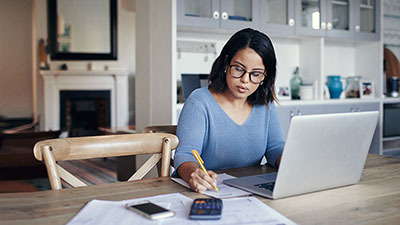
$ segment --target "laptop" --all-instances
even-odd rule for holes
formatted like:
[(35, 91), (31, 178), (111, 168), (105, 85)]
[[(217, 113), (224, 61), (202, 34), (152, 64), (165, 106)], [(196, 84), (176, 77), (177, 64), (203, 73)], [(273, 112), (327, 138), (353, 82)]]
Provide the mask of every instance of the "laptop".
[(282, 156), (278, 172), (237, 178), (224, 180), (222, 183), (235, 187), (269, 198), (275, 199), (307, 193), (349, 185), (355, 184), (359, 182), (377, 124), (379, 112), (374, 111), (372, 112), (361, 112), (329, 114), (297, 116), (293, 117), (291, 121), (286, 142)]

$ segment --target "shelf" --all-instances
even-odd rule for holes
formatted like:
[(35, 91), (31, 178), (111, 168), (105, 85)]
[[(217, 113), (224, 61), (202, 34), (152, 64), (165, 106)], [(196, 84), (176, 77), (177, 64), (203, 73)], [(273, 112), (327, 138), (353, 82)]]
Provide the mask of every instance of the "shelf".
[(400, 141), (400, 136), (397, 136), (393, 137), (384, 137), (383, 136), (382, 141), (386, 142), (387, 141)]
[(384, 44), (384, 47), (391, 47), (400, 48), (400, 44)]
[(389, 18), (400, 19), (400, 15), (385, 14), (384, 14), (385, 19), (386, 18)]
[(335, 0), (337, 1), (332, 1), (332, 4), (336, 5), (347, 6), (348, 6), (348, 3), (346, 2), (339, 1)]
[(393, 104), (400, 103), (400, 97), (386, 97), (384, 98), (383, 99), (383, 103), (386, 104)]
[(373, 5), (369, 5), (361, 4), (360, 7), (362, 9), (366, 9), (373, 10), (374, 8), (374, 6)]

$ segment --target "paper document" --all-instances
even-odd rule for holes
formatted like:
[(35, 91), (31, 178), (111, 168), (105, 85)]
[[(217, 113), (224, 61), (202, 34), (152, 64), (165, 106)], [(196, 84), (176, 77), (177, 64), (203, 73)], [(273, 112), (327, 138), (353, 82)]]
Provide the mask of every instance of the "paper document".
[[(136, 199), (120, 201), (91, 200), (67, 225), (108, 225), (110, 224), (117, 225), (145, 224), (170, 225), (182, 224), (195, 225), (219, 224), (224, 225), (243, 224), (250, 225), (260, 224), (269, 225), (291, 225), (296, 224), (283, 216), (254, 197), (246, 197), (226, 199), (223, 200), (223, 207), (221, 219), (217, 221), (212, 221), (190, 220), (189, 215), (190, 208), (193, 200), (179, 193), (168, 194)], [(166, 208), (175, 211), (176, 216), (153, 221), (131, 211), (125, 208), (125, 204), (143, 201), (147, 200)]]
[[(217, 185), (218, 190), (219, 188), (219, 192), (217, 192), (213, 189), (208, 190), (202, 193), (203, 194), (213, 197), (218, 198), (229, 198), (241, 196), (250, 195), (251, 193), (240, 189), (223, 184), (223, 180), (235, 178), (234, 176), (229, 175), (225, 173), (221, 173), (223, 174), (218, 174)], [(174, 181), (188, 188), (190, 188), (189, 184), (187, 182), (180, 178), (170, 178)]]

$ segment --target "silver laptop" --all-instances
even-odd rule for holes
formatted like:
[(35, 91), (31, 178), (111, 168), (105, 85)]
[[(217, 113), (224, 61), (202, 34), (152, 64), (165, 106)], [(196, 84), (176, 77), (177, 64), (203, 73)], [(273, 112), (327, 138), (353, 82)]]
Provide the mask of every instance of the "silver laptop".
[(278, 173), (271, 173), (224, 180), (225, 184), (249, 191), (255, 194), (274, 199), (296, 195), (333, 188), (358, 183), (368, 154), (369, 149), (378, 120), (379, 112), (376, 111), (372, 112), (363, 112), (330, 114), (297, 116), (292, 118), (290, 125), (286, 142), (282, 156)]

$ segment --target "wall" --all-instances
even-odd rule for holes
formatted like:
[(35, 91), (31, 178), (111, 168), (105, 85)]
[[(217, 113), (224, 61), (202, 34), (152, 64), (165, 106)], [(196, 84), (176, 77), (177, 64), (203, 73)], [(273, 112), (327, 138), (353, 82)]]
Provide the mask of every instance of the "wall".
[[(207, 74), (210, 73), (212, 64), (221, 51), (224, 45), (228, 40), (232, 34), (206, 34), (206, 35), (183, 32), (178, 32), (178, 40), (200, 42), (211, 42), (216, 44), (216, 54), (210, 53), (205, 53), (177, 52), (177, 66), (176, 71), (177, 80), (180, 81), (182, 73), (203, 73)], [(272, 37), (270, 37), (274, 46), (277, 59), (277, 78), (276, 82), (277, 86), (288, 86), (291, 77), (295, 67), (299, 65), (299, 41), (291, 39)]]
[(32, 117), (32, 0), (0, 0), (0, 116), (11, 117)]
[(175, 59), (176, 39), (176, 0), (136, 0), (137, 16), (137, 32), (136, 37), (139, 44), (136, 49), (137, 59), (137, 79), (136, 92), (135, 96), (137, 104), (141, 106), (136, 110), (136, 130), (141, 131), (145, 126), (152, 125), (171, 124), (175, 123), (175, 109), (172, 104), (176, 102), (176, 86), (175, 67), (176, 63)]
[[(65, 63), (70, 70), (87, 70), (87, 63), (93, 63), (93, 69), (103, 70), (105, 65), (109, 66), (110, 70), (117, 69), (126, 69), (129, 74), (129, 105), (130, 123), (134, 123), (135, 105), (135, 99), (134, 95), (135, 91), (135, 76), (136, 72), (135, 55), (136, 44), (135, 35), (135, 0), (118, 0), (118, 60), (112, 61), (103, 60), (101, 61), (51, 61), (49, 62), (51, 70), (58, 70), (61, 65)], [(47, 39), (47, 0), (35, 0), (36, 28), (36, 39), (37, 41), (42, 38)], [(43, 89), (42, 85), (43, 81), (38, 74), (37, 80), (38, 98), (38, 114), (43, 119)]]

